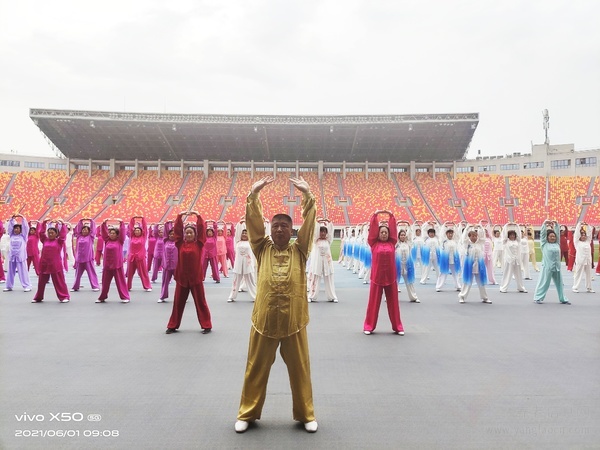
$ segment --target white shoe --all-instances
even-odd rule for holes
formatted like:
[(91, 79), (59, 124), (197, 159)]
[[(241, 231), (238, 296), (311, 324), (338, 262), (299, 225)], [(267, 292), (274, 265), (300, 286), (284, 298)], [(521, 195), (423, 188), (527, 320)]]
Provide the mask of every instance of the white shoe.
[(363, 284), (368, 284), (368, 282), (369, 281), (365, 280), (364, 279)]
[(128, 303), (131, 301), (129, 299), (125, 299), (120, 301), (123, 303)]
[(247, 421), (237, 420), (234, 426), (235, 430), (237, 433), (241, 433), (245, 432), (248, 428), (249, 426), (249, 422)]
[(10, 288), (4, 288), (3, 291), (4, 292), (12, 291), (12, 289)]
[(335, 297), (332, 301), (332, 302), (337, 303), (338, 303), (338, 299), (336, 298)]
[(404, 336), (404, 331), (398, 331), (394, 333), (398, 334), (396, 335)]
[(318, 427), (318, 423), (315, 421), (311, 421), (304, 424), (305, 430), (310, 433), (313, 433), (317, 431)]
[(152, 288), (147, 288), (149, 289), (145, 289), (146, 292), (152, 292)]
[(97, 303), (102, 303), (105, 301), (103, 300), (98, 299), (94, 302)]
[(231, 298), (228, 298), (227, 301), (228, 302), (232, 302), (235, 301)]
[(411, 302), (416, 303), (420, 303), (420, 300), (419, 299), (415, 299), (410, 301)]
[(95, 292), (97, 292), (101, 290), (98, 288), (92, 288), (92, 291)]
[(373, 333), (370, 331), (366, 330), (365, 329), (363, 333), (366, 335), (370, 335)]
[(579, 293), (579, 290), (577, 289), (572, 289), (572, 292), (577, 293)]
[(164, 299), (158, 299), (157, 303), (164, 303)]
[(491, 304), (492, 302), (491, 300), (487, 299), (483, 299), (482, 302), (487, 304)]
[(312, 303), (313, 300), (309, 297), (308, 299), (308, 303)]
[(33, 289), (30, 288), (26, 288), (25, 287), (24, 292), (29, 292)]
[(592, 289), (588, 289), (587, 292), (590, 293), (595, 293), (595, 290)]
[(63, 300), (59, 300), (59, 302), (63, 303), (67, 303), (71, 300), (67, 299), (61, 299)]
[(465, 300), (461, 297), (459, 297), (459, 303), (465, 303)]
[(77, 292), (77, 290), (76, 290), (72, 288), (71, 287), (70, 292)]

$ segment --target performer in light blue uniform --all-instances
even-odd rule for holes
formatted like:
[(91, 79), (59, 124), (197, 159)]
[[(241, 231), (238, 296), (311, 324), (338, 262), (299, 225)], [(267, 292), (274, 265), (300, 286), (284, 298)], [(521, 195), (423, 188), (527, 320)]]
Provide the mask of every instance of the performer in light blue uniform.
[(564, 294), (564, 285), (561, 272), (561, 253), (559, 241), (557, 237), (559, 232), (559, 225), (556, 221), (546, 220), (541, 227), (540, 237), (542, 256), (542, 270), (539, 276), (534, 296), (534, 301), (540, 305), (543, 301), (549, 288), (551, 280), (554, 281), (557, 291), (559, 300), (561, 304), (571, 305), (571, 304)]

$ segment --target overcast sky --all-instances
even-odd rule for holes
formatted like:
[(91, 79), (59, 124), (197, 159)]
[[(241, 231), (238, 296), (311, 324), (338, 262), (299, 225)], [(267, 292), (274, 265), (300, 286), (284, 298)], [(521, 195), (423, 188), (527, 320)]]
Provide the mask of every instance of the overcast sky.
[(544, 143), (542, 109), (550, 110), (550, 143), (574, 143), (577, 150), (600, 149), (600, 0), (406, 1), (388, 0), (104, 0), (98, 3), (79, 0), (0, 0), (0, 153), (48, 156), (54, 155), (29, 116), (29, 108), (178, 113), (342, 115), (353, 114), (480, 113), (480, 123), (470, 147), (469, 156), (529, 152), (531, 143)]

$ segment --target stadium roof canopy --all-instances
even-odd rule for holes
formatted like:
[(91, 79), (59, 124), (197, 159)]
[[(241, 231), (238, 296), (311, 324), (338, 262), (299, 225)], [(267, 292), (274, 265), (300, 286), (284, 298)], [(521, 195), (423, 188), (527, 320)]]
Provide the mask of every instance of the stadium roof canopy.
[(72, 159), (115, 160), (134, 160), (197, 161), (201, 160), (226, 161), (288, 161), (363, 162), (456, 161), (464, 158), (479, 121), (478, 113), (455, 114), (389, 115), (321, 116), (214, 115), (135, 113), (32, 109), (29, 116), (62, 155)]

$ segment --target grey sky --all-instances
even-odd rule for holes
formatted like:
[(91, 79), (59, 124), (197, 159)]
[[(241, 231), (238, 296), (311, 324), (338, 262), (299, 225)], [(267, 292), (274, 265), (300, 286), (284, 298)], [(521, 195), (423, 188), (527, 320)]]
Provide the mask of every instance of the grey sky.
[(69, 1), (0, 0), (0, 153), (52, 156), (50, 149), (28, 116), (29, 107), (42, 108), (210, 114), (349, 114), (480, 113), (480, 122), (468, 155), (474, 158), (479, 148), (484, 156), (529, 151), (531, 142), (543, 143), (542, 109), (550, 110), (550, 138), (552, 143), (574, 143), (577, 149), (600, 148), (600, 2), (593, 0), (495, 1), (261, 0), (198, 1), (186, 0), (105, 0), (101, 2)]

